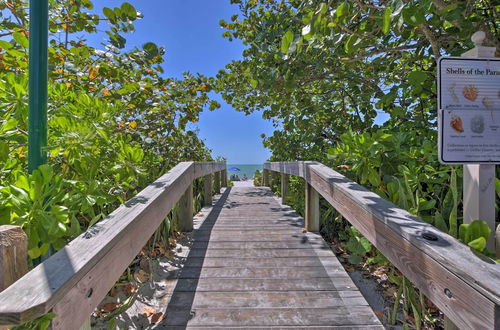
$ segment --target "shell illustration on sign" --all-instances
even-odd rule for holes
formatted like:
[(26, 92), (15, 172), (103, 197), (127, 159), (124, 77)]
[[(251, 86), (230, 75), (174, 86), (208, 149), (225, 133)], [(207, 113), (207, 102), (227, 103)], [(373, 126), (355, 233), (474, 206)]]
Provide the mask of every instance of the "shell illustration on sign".
[(448, 88), (448, 90), (450, 94), (450, 95), (455, 102), (459, 102), (459, 97), (457, 96), (455, 91), (456, 83), (452, 83)]
[(472, 85), (467, 85), (462, 89), (462, 93), (465, 98), (473, 102), (477, 99), (478, 93), (476, 86)]
[(459, 116), (453, 116), (450, 122), (450, 126), (456, 131), (460, 133), (464, 132), (462, 120)]
[(487, 96), (482, 99), (482, 103), (485, 107), (487, 109), (492, 109), (494, 105), (494, 100), (491, 98)]
[(479, 115), (477, 115), (473, 117), (470, 122), (471, 131), (475, 133), (480, 134), (484, 132), (485, 125), (483, 116)]

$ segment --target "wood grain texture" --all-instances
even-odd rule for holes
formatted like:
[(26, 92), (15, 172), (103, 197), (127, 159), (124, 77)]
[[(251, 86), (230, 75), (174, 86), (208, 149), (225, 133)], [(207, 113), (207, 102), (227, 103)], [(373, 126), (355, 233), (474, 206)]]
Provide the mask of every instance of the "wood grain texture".
[[(264, 163), (264, 169), (295, 175), (302, 177), (313, 187), (366, 237), (404, 274), (460, 328), (483, 329), (494, 329), (500, 327), (500, 265), (474, 254), (469, 248), (453, 238), (382, 198), (331, 169), (317, 162)], [(423, 239), (421, 233), (431, 233), (439, 239), (434, 242)], [(452, 293), (451, 299), (444, 291)]]
[(269, 171), (268, 171), (265, 169), (263, 169), (262, 176), (262, 185), (265, 186), (269, 186)]
[(27, 237), (21, 227), (10, 225), (0, 226), (0, 292), (8, 287), (24, 275), (28, 271), (27, 260)]
[[(113, 212), (107, 217), (71, 242), (57, 253), (36, 267), (0, 294), (0, 324), (18, 324), (31, 320), (48, 312), (54, 307), (61, 312), (63, 319), (58, 317), (54, 323), (66, 329), (78, 328), (86, 320), (88, 316), (150, 237), (194, 179), (225, 169), (225, 163), (206, 163), (182, 162)], [(85, 299), (91, 288), (93, 293)], [(66, 314), (61, 311), (71, 311)]]
[(178, 223), (179, 231), (184, 232), (191, 232), (193, 229), (193, 184), (189, 184), (186, 190), (180, 199), (178, 203), (179, 211), (179, 219)]
[[(212, 326), (216, 327), (223, 326), (259, 326), (263, 328), (271, 326), (279, 326), (283, 327), (296, 326), (366, 326), (372, 326), (377, 325), (378, 320), (371, 310), (365, 306), (338, 306), (334, 308), (221, 308), (217, 309), (213, 308), (208, 308), (186, 309), (182, 308), (176, 309), (172, 308), (170, 317), (166, 317), (165, 321), (160, 328), (171, 326)], [(186, 315), (189, 315), (189, 321), (186, 320)], [(380, 329), (384, 329), (380, 324)]]
[(318, 235), (302, 233), (303, 220), (293, 210), (280, 204), (267, 187), (250, 188), (242, 187), (228, 188), (225, 198), (219, 200), (212, 210), (216, 217), (209, 214), (194, 235), (195, 242), (178, 276), (168, 307), (164, 312), (166, 318), (158, 328), (182, 327), (242, 327), (249, 328), (254, 327), (267, 328), (275, 326), (287, 327), (334, 326), (362, 329), (381, 329), (380, 323), (326, 242)]
[(204, 177), (204, 181), (203, 179), (204, 185), (204, 206), (212, 206), (212, 175), (210, 174), (205, 176)]
[(219, 194), (220, 193), (221, 185), (221, 177), (220, 172), (215, 172), (214, 175), (214, 185), (215, 194)]
[(282, 204), (287, 204), (287, 199), (289, 196), (289, 175), (287, 174), (281, 173), (281, 188)]
[(308, 231), (313, 232), (319, 232), (320, 228), (320, 219), (319, 198), (319, 194), (310, 184), (306, 182), (305, 185), (305, 227)]

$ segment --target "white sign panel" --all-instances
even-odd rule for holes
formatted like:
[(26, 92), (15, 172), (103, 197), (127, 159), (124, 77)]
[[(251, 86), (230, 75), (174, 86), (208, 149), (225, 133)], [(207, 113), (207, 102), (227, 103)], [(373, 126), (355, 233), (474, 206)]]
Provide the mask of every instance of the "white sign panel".
[(441, 162), (446, 163), (500, 163), (500, 110), (495, 111), (487, 110), (441, 110), (441, 116), (440, 120), (442, 123), (440, 145)]
[(487, 59), (476, 58), (444, 57), (439, 60), (438, 67), (439, 160), (443, 163), (449, 164), (484, 163), (500, 163), (500, 59), (493, 58)]
[(444, 110), (456, 110), (460, 109), (467, 110), (490, 110), (495, 109), (500, 110), (500, 59), (492, 58), (488, 59), (474, 58), (448, 57), (443, 57), (439, 59), (438, 72), (438, 108)]

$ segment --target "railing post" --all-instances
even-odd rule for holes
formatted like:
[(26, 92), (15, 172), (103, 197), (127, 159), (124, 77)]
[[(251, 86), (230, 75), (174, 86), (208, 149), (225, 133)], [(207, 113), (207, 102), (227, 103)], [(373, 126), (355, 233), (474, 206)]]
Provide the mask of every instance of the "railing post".
[[(28, 269), (27, 262), (28, 257), (27, 254), (27, 237), (23, 230), (19, 226), (5, 225), (0, 227), (0, 292), (8, 287), (17, 280), (27, 273)], [(0, 330), (7, 329), (11, 326), (0, 326)]]
[(289, 194), (289, 188), (288, 190), (289, 182), (289, 175), (287, 174), (281, 173), (281, 190), (282, 200), (282, 204), (286, 204), (286, 200)]
[[(468, 224), (475, 220), (482, 220), (487, 222), (492, 232), (495, 231), (496, 210), (495, 209), (495, 192), (496, 166), (493, 164), (463, 164), (463, 223)], [(471, 36), (471, 40), (475, 44), (474, 48), (462, 54), (461, 56), (476, 58), (478, 57), (495, 58), (495, 47), (491, 47), (483, 46), (486, 36), (483, 31), (478, 31)], [(495, 249), (495, 238), (491, 235), (487, 242), (487, 248), (494, 251)]]
[(222, 187), (227, 187), (227, 170), (222, 170), (221, 174), (222, 176)]
[(26, 273), (28, 269), (27, 262), (27, 237), (23, 230), (19, 226), (5, 225), (0, 227), (0, 292), (5, 289)]
[(221, 184), (220, 186), (221, 178), (221, 172), (219, 171), (214, 173), (214, 186), (215, 192), (216, 194), (220, 194)]
[(262, 185), (265, 186), (269, 186), (269, 171), (265, 169), (263, 169), (262, 180)]
[(192, 182), (188, 187), (183, 195), (179, 201), (179, 221), (178, 225), (179, 227), (179, 231), (184, 232), (189, 232), (193, 230), (193, 187)]
[(212, 206), (212, 176), (213, 175), (209, 174), (205, 176), (204, 177), (204, 205), (207, 206)]
[(496, 257), (499, 258), (500, 258), (500, 224), (499, 224), (496, 229), (495, 235), (496, 245)]
[(320, 217), (319, 202), (319, 194), (306, 180), (305, 185), (305, 228), (310, 232), (319, 232)]

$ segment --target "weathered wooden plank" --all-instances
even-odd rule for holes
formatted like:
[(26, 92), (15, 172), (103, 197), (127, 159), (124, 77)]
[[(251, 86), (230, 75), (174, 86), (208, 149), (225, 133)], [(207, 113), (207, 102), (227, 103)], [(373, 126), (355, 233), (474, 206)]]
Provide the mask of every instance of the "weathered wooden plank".
[(189, 184), (186, 190), (178, 202), (179, 212), (178, 230), (182, 232), (191, 232), (193, 229), (193, 185)]
[(192, 306), (192, 309), (202, 308), (207, 309), (226, 308), (302, 308), (306, 305), (309, 308), (333, 308), (341, 306), (368, 306), (366, 301), (359, 291), (350, 291), (301, 291), (269, 292), (256, 291), (252, 292), (196, 292), (194, 295), (190, 292), (176, 292), (171, 298), (169, 302), (169, 307), (179, 307)]
[(289, 175), (287, 174), (281, 173), (281, 188), (282, 204), (286, 204), (287, 199), (289, 196)]
[[(85, 320), (93, 309), (111, 287), (118, 277), (149, 238), (193, 180), (212, 171), (214, 165), (196, 174), (193, 166), (204, 168), (202, 164), (185, 162), (178, 165), (142, 191), (88, 231), (75, 239), (50, 258), (35, 268), (0, 294), (0, 324), (16, 324), (31, 320), (48, 312), (54, 306), (67, 297), (78, 295), (79, 286), (90, 286), (93, 292), (90, 299), (80, 301), (71, 299), (68, 304), (80, 306), (76, 317), (72, 312), (64, 315), (74, 320), (70, 328), (78, 328), (77, 322)], [(93, 275), (101, 273), (103, 264), (119, 258), (119, 266), (104, 275), (105, 279)], [(92, 301), (93, 306), (88, 305), (86, 301)]]
[(287, 282), (282, 279), (251, 279), (225, 278), (223, 281), (218, 278), (184, 279), (178, 280), (175, 289), (176, 292), (191, 291), (201, 292), (206, 291), (223, 292), (228, 291), (310, 291), (357, 290), (357, 287), (355, 287), (349, 277), (343, 277), (335, 278), (335, 282), (329, 278), (318, 277), (320, 278), (298, 279), (287, 279)]
[(221, 184), (221, 177), (220, 172), (215, 172), (214, 175), (214, 182), (213, 186), (215, 191), (215, 194), (220, 194)]
[[(312, 325), (333, 327), (368, 328), (381, 325), (329, 247), (320, 236), (310, 233), (302, 233), (301, 218), (288, 208), (284, 210), (269, 192), (269, 188), (234, 188), (228, 196), (223, 208), (217, 209), (218, 217), (206, 220), (194, 236), (195, 242), (181, 271), (168, 307), (165, 313), (167, 317), (162, 326), (245, 327), (258, 326), (265, 329), (274, 326), (290, 327), (297, 326), (308, 327)], [(245, 321), (247, 311), (253, 315), (253, 320)], [(324, 320), (311, 316), (321, 314)], [(346, 308), (356, 311), (351, 316)], [(277, 216), (285, 221), (276, 221)], [(289, 317), (295, 319), (282, 322)], [(198, 316), (201, 310), (203, 317)]]
[(256, 224), (226, 225), (217, 223), (219, 224), (214, 225), (212, 229), (214, 230), (227, 231), (234, 231), (257, 230), (289, 230), (292, 228), (298, 228), (302, 229), (303, 225), (300, 223), (278, 224), (272, 225)]
[(288, 241), (284, 240), (282, 241), (266, 241), (262, 242), (258, 241), (235, 241), (231, 242), (227, 241), (196, 241), (193, 246), (193, 248), (204, 248), (206, 247), (212, 249), (252, 249), (256, 248), (269, 249), (295, 249), (302, 248), (309, 249), (312, 244), (316, 244), (322, 246), (326, 243), (318, 242), (319, 243), (313, 242), (312, 243), (308, 240), (303, 241), (299, 240), (290, 240)]
[[(318, 258), (301, 257), (281, 258), (234, 258), (230, 259), (226, 258), (201, 258), (193, 257), (187, 259), (185, 266), (188, 267), (211, 267), (243, 267), (245, 266), (254, 267), (318, 267), (324, 265)], [(326, 261), (328, 265), (336, 265), (339, 261), (335, 258), (329, 258), (332, 260)]]
[(0, 292), (2, 291), (23, 276), (28, 271), (27, 258), (27, 248), (28, 250), (27, 241), (28, 243), (27, 237), (21, 227), (10, 225), (0, 226)]
[(316, 252), (312, 249), (284, 249), (280, 250), (266, 249), (243, 249), (245, 250), (237, 249), (192, 249), (189, 254), (189, 257), (215, 257), (238, 258), (273, 258), (296, 257), (317, 257)]
[(204, 185), (204, 205), (207, 206), (212, 206), (212, 175), (210, 174), (204, 176), (204, 181), (203, 179)]
[(184, 267), (180, 273), (179, 278), (254, 278), (252, 279), (261, 278), (298, 279), (304, 279), (318, 277), (343, 277), (347, 278), (348, 276), (344, 268), (340, 265), (333, 265), (326, 269), (322, 266), (310, 267), (291, 267), (269, 268), (237, 267), (212, 268), (208, 267)]
[(305, 227), (308, 231), (313, 232), (319, 232), (320, 228), (320, 219), (319, 198), (319, 194), (310, 184), (306, 182), (305, 185)]
[(348, 308), (339, 306), (335, 308), (256, 308), (234, 309), (204, 309), (200, 308), (193, 310), (184, 308), (167, 310), (167, 316), (162, 326), (181, 326), (185, 325), (194, 326), (258, 326), (262, 327), (273, 326), (333, 326), (340, 325), (344, 326), (349, 325), (378, 325), (379, 321), (370, 309), (364, 306), (348, 306)]
[(269, 173), (268, 171), (264, 169), (262, 173), (262, 177), (261, 181), (262, 180), (261, 184), (264, 186), (268, 186), (269, 184)]
[(280, 235), (276, 234), (272, 237), (268, 236), (259, 236), (258, 234), (254, 234), (245, 237), (244, 235), (233, 236), (229, 235), (215, 235), (211, 237), (207, 235), (196, 235), (196, 241), (208, 241), (219, 242), (223, 241), (230, 242), (251, 242), (253, 241), (258, 242), (281, 241), (281, 240), (285, 241), (290, 240), (296, 236), (298, 241), (305, 240), (304, 236), (294, 235)]
[[(302, 176), (329, 202), (354, 225), (418, 287), (447, 315), (461, 328), (494, 328), (500, 326), (500, 265), (479, 258), (470, 249), (453, 238), (364, 188), (325, 166), (317, 163), (301, 164), (272, 164), (265, 164), (264, 168), (275, 170), (282, 170), (286, 173)], [(430, 233), (436, 237), (438, 241), (429, 241), (422, 238), (422, 233)]]
[[(280, 326), (266, 326), (265, 329), (306, 329), (311, 330), (334, 329), (344, 329), (355, 330), (359, 329), (366, 330), (386, 330), (382, 325), (345, 325), (335, 326), (331, 325), (327, 326), (291, 326), (287, 325), (286, 327)], [(188, 326), (186, 327), (182, 327), (182, 329), (194, 330), (201, 329), (262, 329), (262, 326)], [(173, 329), (170, 326), (169, 329)]]
[[(270, 326), (266, 326), (265, 329), (283, 329), (281, 330), (290, 329), (306, 329), (311, 330), (334, 329), (344, 329), (355, 330), (359, 329), (368, 330), (384, 330), (385, 328), (381, 325), (357, 325), (335, 326), (329, 326)], [(182, 329), (194, 330), (195, 329), (262, 329), (262, 326), (188, 326), (180, 328)], [(170, 326), (169, 329), (173, 329)]]
[(209, 174), (212, 174), (226, 169), (226, 164), (221, 162), (193, 162), (193, 164), (194, 174), (195, 178), (203, 177)]

